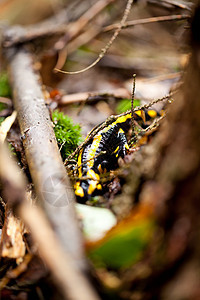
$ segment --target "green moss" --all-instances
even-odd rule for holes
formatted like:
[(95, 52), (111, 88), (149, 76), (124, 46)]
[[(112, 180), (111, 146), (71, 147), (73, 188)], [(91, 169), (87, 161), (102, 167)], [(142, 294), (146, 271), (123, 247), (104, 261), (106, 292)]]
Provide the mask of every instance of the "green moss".
[[(120, 101), (116, 109), (117, 113), (121, 113), (126, 112), (126, 111), (131, 109), (131, 99), (124, 99)], [(134, 99), (134, 107), (139, 106), (141, 105), (139, 104), (141, 104), (139, 99)]]
[(52, 117), (55, 127), (54, 125), (54, 130), (58, 145), (60, 149), (61, 155), (64, 161), (76, 148), (81, 141), (82, 141), (81, 136), (81, 129), (79, 124), (73, 124), (72, 120), (68, 116), (63, 114), (62, 112), (57, 112), (59, 111), (55, 110), (52, 115)]
[(0, 76), (0, 97), (11, 97), (11, 89), (9, 84), (8, 77), (6, 73), (1, 73)]

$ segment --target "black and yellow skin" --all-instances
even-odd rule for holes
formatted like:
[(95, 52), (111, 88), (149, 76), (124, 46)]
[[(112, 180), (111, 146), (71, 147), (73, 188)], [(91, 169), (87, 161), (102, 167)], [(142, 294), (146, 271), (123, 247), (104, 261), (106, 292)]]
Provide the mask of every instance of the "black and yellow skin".
[[(100, 180), (100, 175), (115, 169), (118, 167), (118, 157), (124, 158), (129, 148), (127, 141), (126, 134), (130, 128), (131, 122), (131, 114), (127, 114), (118, 118), (118, 119), (97, 133), (80, 151), (78, 158), (78, 175), (80, 179), (76, 182), (75, 187), (75, 193), (78, 199), (78, 201), (83, 203), (92, 197), (101, 194), (103, 189)], [(145, 122), (160, 115), (154, 110), (147, 111), (143, 111), (139, 110), (134, 113), (134, 118), (142, 127), (146, 128)], [(83, 177), (86, 177), (86, 179), (82, 180)]]

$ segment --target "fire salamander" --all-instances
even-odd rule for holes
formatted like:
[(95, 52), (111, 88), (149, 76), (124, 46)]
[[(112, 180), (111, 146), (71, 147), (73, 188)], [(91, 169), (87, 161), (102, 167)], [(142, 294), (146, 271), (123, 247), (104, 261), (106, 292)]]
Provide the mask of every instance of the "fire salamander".
[[(100, 175), (115, 169), (118, 167), (118, 157), (124, 158), (127, 153), (129, 148), (127, 141), (126, 134), (130, 128), (131, 124), (131, 113), (123, 116), (118, 117), (117, 120), (98, 132), (84, 147), (80, 150), (78, 158), (78, 177), (81, 179), (76, 182), (75, 187), (75, 193), (78, 199), (78, 201), (83, 203), (92, 197), (101, 194), (103, 189), (100, 180)], [(143, 111), (139, 110), (134, 113), (134, 118), (143, 128), (147, 127), (147, 122), (161, 115), (154, 110)], [(83, 177), (86, 177), (86, 179), (82, 180)]]

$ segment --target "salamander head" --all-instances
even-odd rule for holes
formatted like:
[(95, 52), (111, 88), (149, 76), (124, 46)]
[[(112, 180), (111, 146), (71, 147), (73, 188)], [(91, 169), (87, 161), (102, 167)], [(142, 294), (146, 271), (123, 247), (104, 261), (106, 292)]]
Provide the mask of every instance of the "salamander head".
[(75, 184), (75, 194), (79, 203), (84, 203), (92, 197), (93, 197), (97, 195), (101, 194), (102, 189), (102, 185), (98, 182), (100, 181), (93, 180), (87, 179), (89, 180), (79, 181)]

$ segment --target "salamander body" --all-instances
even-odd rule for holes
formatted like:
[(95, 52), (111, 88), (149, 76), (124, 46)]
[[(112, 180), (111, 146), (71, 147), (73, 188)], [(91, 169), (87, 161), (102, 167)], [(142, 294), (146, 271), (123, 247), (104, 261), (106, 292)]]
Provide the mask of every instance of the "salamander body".
[[(98, 195), (102, 193), (102, 186), (100, 182), (100, 175), (115, 169), (118, 167), (118, 157), (124, 158), (129, 148), (127, 141), (126, 134), (130, 128), (131, 122), (131, 114), (126, 114), (128, 115), (121, 116), (115, 121), (100, 131), (80, 150), (78, 158), (78, 177), (81, 179), (76, 182), (75, 187), (75, 193), (78, 199), (78, 201), (84, 203), (88, 199), (94, 196)], [(143, 111), (139, 110), (134, 113), (134, 119), (141, 122), (145, 128), (144, 117), (147, 121), (158, 116), (159, 115), (155, 110)]]

